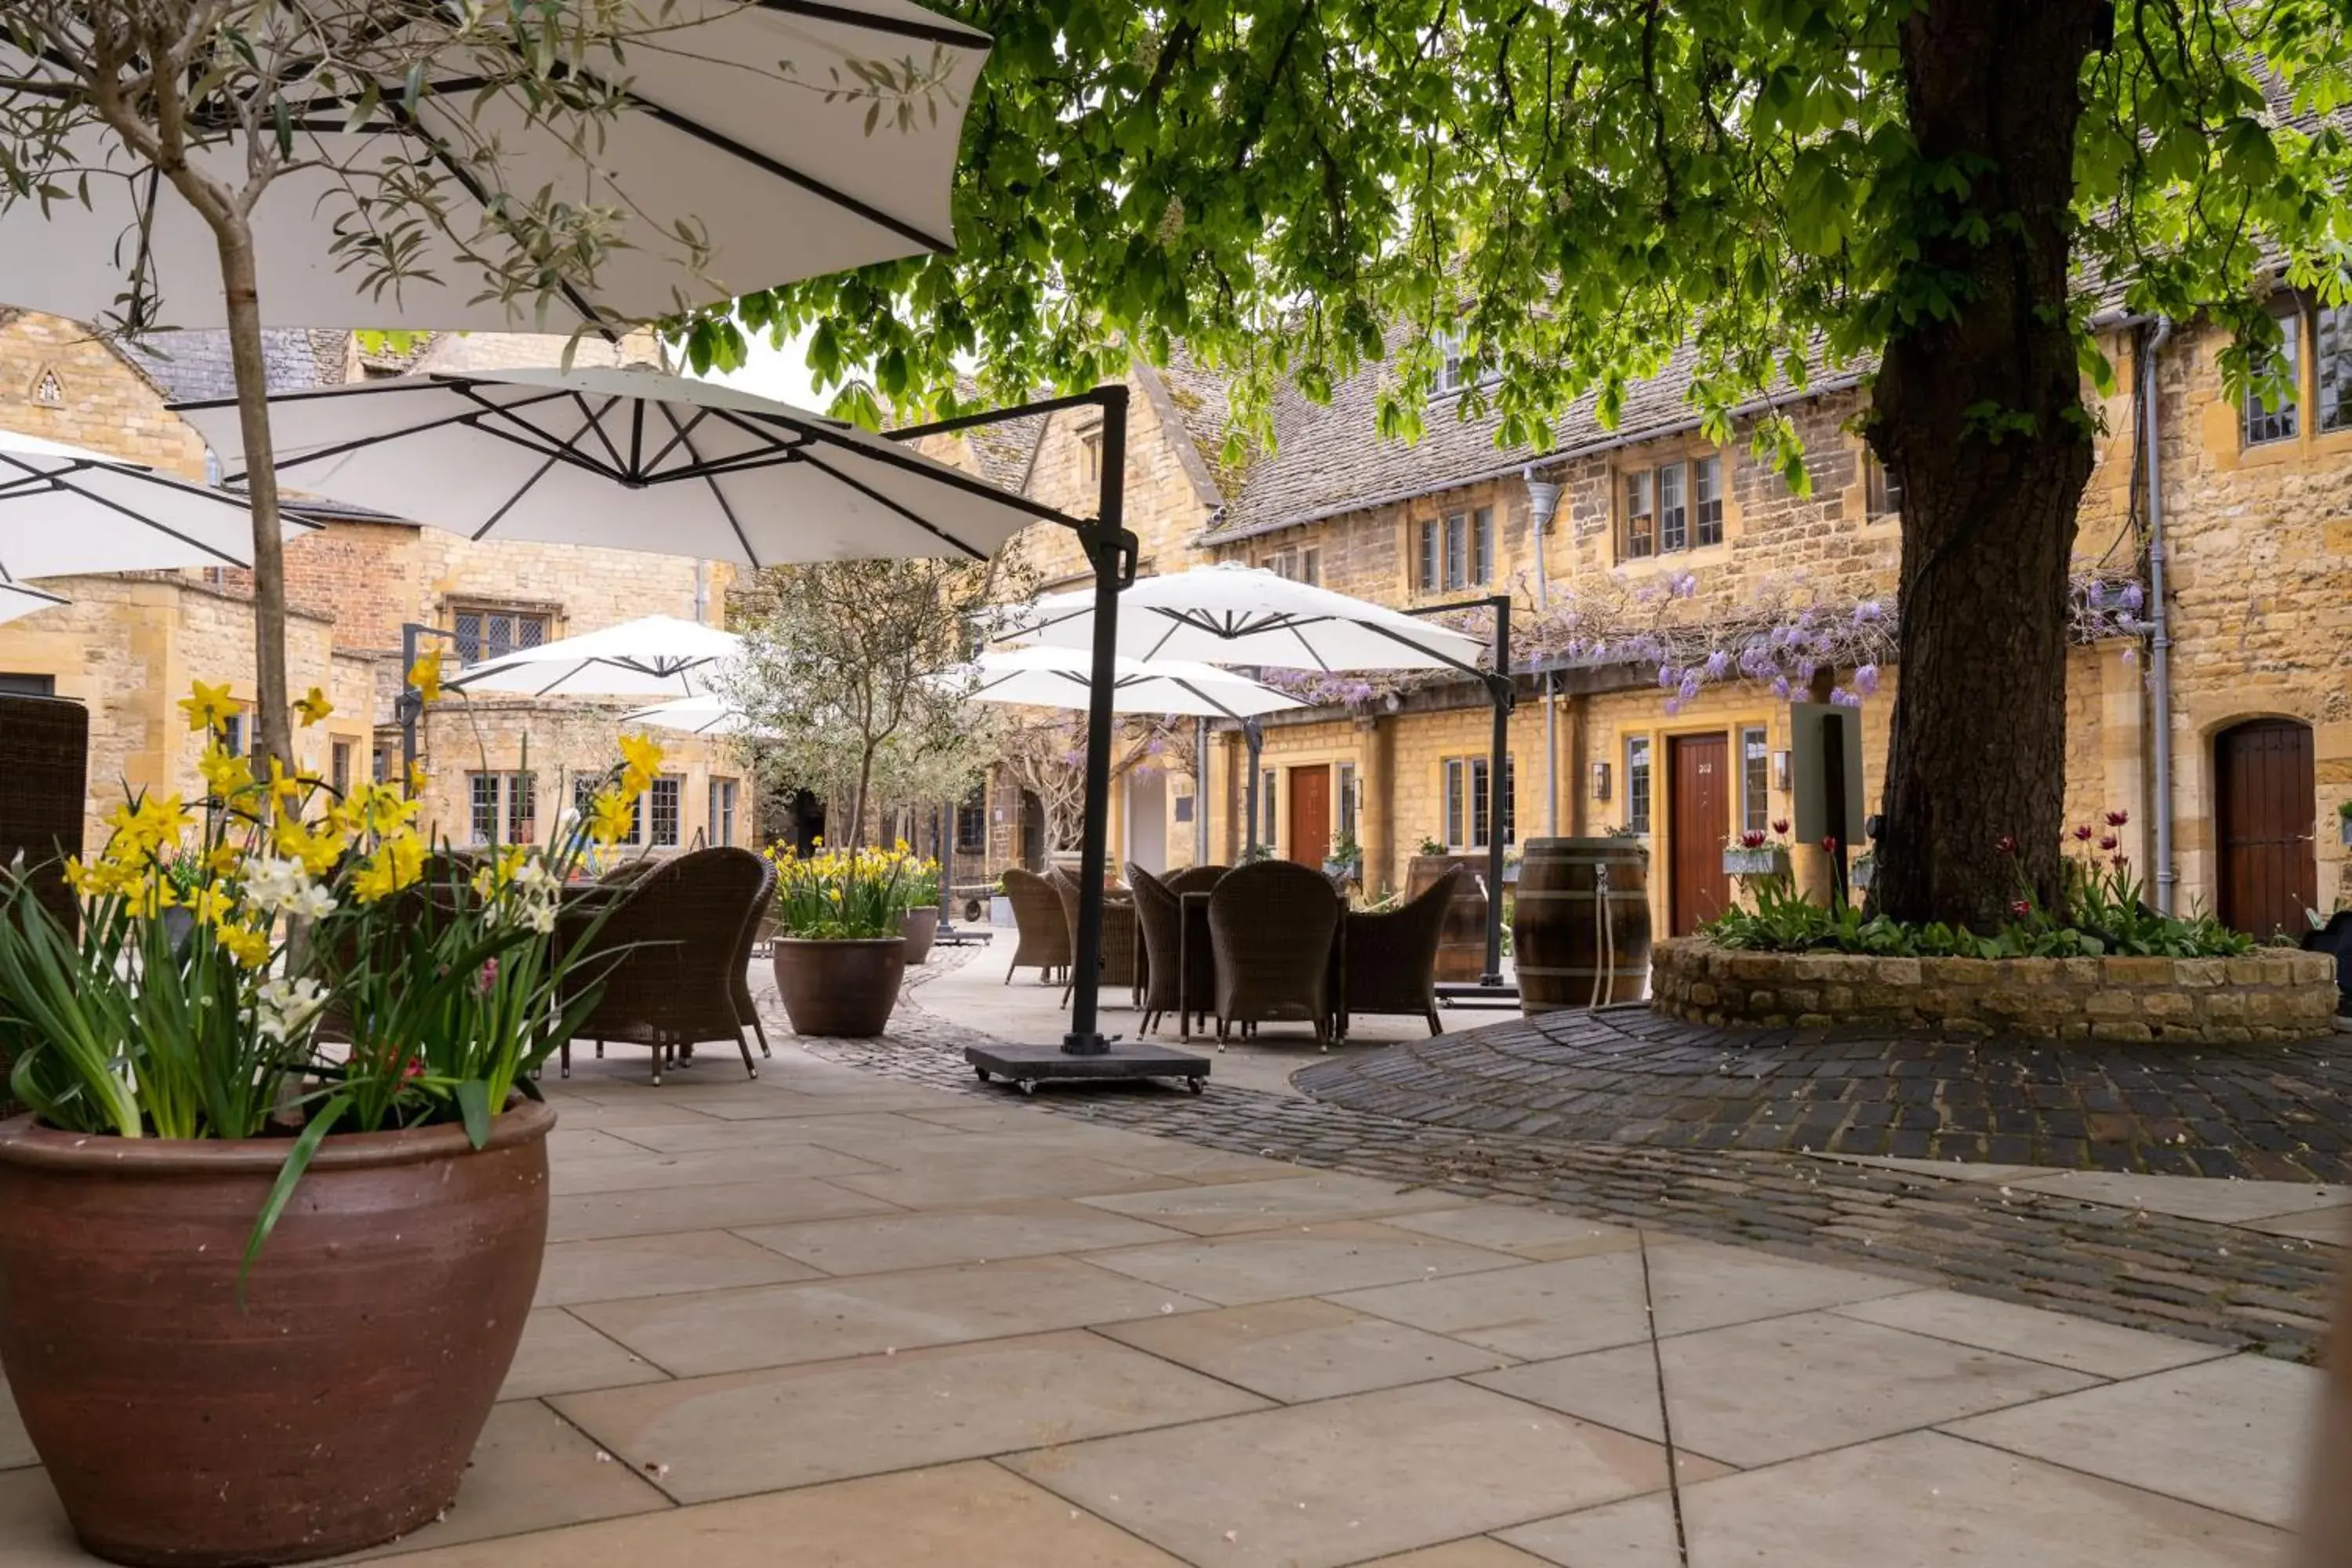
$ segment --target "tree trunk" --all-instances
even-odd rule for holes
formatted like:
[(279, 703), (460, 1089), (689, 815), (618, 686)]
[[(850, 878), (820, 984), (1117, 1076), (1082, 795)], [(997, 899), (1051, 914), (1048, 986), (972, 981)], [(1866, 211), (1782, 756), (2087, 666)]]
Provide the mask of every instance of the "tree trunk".
[(865, 843), (866, 808), (873, 765), (874, 747), (869, 743), (861, 751), (858, 772), (853, 798), (852, 825), (848, 847), (860, 848)]
[[(1906, 216), (1918, 247), (1895, 282), (1898, 314), (1874, 387), (1869, 437), (1904, 490), (1897, 692), (1874, 899), (1894, 917), (1990, 928), (2029, 884), (2047, 905), (2060, 889), (2069, 568), (2079, 500), (2094, 459), (2066, 300), (2080, 67), (2107, 22), (2105, 0), (1961, 0), (1913, 11), (1901, 26), (1901, 50), (1911, 127), (1921, 158), (1965, 172), (1964, 194), (1920, 193)], [(1955, 301), (1948, 315), (1898, 313), (1933, 289)]]
[(286, 664), (286, 602), (282, 525), (268, 420), (267, 374), (251, 230), (240, 223), (218, 231), (217, 237), (253, 527), (253, 605), (256, 663), (254, 749), (257, 774), (268, 777), (268, 758), (284, 758), (289, 773), (294, 771)]

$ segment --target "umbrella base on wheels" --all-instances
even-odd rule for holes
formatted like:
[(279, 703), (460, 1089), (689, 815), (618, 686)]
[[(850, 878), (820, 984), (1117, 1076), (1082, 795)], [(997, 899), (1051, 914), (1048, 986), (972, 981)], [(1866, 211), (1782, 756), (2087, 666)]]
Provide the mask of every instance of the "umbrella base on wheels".
[(1014, 1085), (1025, 1093), (1034, 1093), (1038, 1082), (1051, 1079), (1099, 1081), (1167, 1078), (1182, 1079), (1192, 1093), (1200, 1093), (1212, 1068), (1209, 1058), (1152, 1044), (1118, 1041), (1098, 1054), (1071, 1054), (1055, 1046), (1012, 1044), (966, 1047), (964, 1055), (984, 1083), (996, 1077)]

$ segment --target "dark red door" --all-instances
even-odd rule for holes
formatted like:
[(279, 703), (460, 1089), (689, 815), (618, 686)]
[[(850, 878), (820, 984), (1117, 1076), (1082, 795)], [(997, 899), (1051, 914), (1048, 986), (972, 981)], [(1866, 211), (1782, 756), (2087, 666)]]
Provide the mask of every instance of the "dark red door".
[(1671, 737), (1668, 742), (1670, 874), (1669, 880), (1670, 926), (1675, 936), (1687, 935), (1722, 912), (1730, 900), (1730, 881), (1723, 868), (1723, 847), (1730, 819), (1731, 779), (1727, 735)]
[(2316, 905), (2315, 796), (2312, 730), (2301, 723), (2284, 720), (2259, 720), (2237, 726), (2217, 737), (2215, 760), (2217, 834), (2219, 848), (2219, 916), (2231, 927), (2262, 937), (2281, 930), (2298, 933), (2306, 928), (2305, 910)]
[(1319, 868), (1330, 851), (1330, 770), (1327, 764), (1311, 767), (1294, 767), (1289, 772), (1289, 858), (1299, 864)]

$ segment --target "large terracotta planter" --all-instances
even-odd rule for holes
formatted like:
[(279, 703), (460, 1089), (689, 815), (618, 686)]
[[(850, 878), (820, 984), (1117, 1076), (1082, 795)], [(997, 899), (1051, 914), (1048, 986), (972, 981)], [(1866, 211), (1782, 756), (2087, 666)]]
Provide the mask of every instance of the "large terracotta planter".
[(100, 1556), (131, 1564), (273, 1564), (323, 1557), (380, 1543), (426, 1524), (450, 1504), (516, 1351), (539, 1279), (548, 1214), (547, 1107), (520, 1100), (496, 1121), (488, 1147), (474, 1152), (457, 1125), (326, 1139), (236, 1299), (244, 1242), (287, 1153), (286, 1140), (163, 1142), (63, 1133), (22, 1117), (0, 1125), (0, 1360), (26, 1429), (83, 1546)]
[(884, 1033), (898, 997), (907, 964), (908, 941), (902, 936), (876, 939), (827, 941), (779, 938), (772, 949), (773, 973), (790, 1021), (799, 1035), (836, 1037), (871, 1037)]
[(911, 908), (902, 921), (901, 934), (907, 943), (905, 963), (910, 966), (923, 964), (935, 940), (940, 921), (940, 910), (935, 903)]

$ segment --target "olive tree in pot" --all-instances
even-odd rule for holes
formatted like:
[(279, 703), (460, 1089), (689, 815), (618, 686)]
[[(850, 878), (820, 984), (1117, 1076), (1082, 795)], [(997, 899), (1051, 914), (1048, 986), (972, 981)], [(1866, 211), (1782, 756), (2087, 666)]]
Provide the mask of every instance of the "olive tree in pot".
[[(517, 1346), (536, 1286), (546, 1229), (548, 1110), (527, 1078), (593, 998), (593, 977), (571, 971), (553, 942), (560, 889), (578, 847), (510, 847), (478, 864), (430, 853), (398, 788), (362, 784), (339, 798), (317, 778), (277, 773), (265, 784), (226, 743), (226, 690), (202, 687), (183, 705), (209, 737), (203, 802), (137, 795), (116, 811), (105, 851), (67, 869), (79, 898), (78, 927), (42, 907), (21, 867), (0, 880), (0, 998), (19, 1048), (9, 1088), (33, 1112), (0, 1125), (0, 1360), (26, 1429), (83, 1546), (118, 1563), (184, 1564), (286, 1563), (367, 1547), (421, 1527), (449, 1505)], [(597, 831), (623, 826), (652, 775), (634, 763), (606, 779), (593, 813)], [(315, 689), (299, 707), (312, 722), (327, 707)]]
[(827, 849), (805, 858), (782, 846), (771, 853), (779, 869), (776, 895), (779, 932), (772, 960), (778, 989), (794, 1031), (803, 1036), (868, 1037), (883, 1034), (898, 999), (908, 957), (908, 940), (902, 932), (914, 892), (913, 858), (903, 849)]

